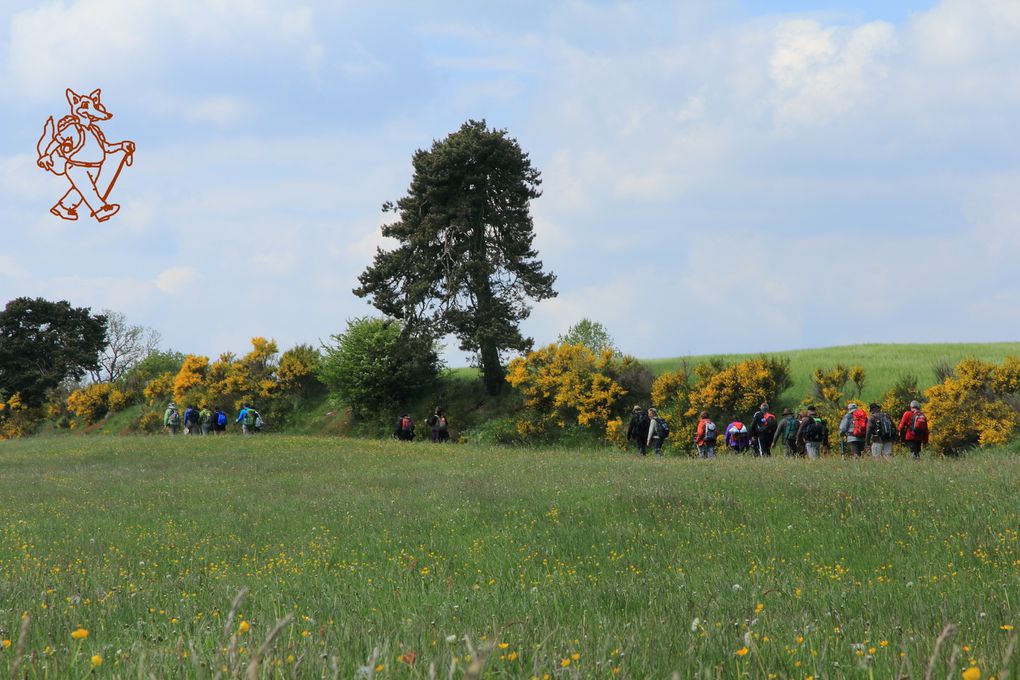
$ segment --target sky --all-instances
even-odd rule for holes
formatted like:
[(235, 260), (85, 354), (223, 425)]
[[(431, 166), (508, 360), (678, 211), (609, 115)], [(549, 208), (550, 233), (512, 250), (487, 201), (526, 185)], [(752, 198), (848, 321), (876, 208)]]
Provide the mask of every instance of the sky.
[[(5, 0), (0, 9), (0, 301), (35, 295), (124, 313), (129, 321), (160, 330), (167, 348), (209, 356), (246, 351), (251, 336), (274, 337), (282, 350), (299, 343), (318, 345), (373, 308), (350, 292), (382, 240), (382, 203), (402, 197), (411, 179), (411, 155), (475, 118), (510, 131), (543, 175), (543, 195), (532, 204), (540, 258), (557, 276), (558, 297), (536, 304), (523, 329), (541, 346), (584, 317), (603, 323), (622, 351), (645, 358), (728, 352), (752, 352), (869, 342), (1002, 341), (1020, 337), (1020, 143), (1020, 3), (1010, 0), (795, 0), (430, 2), (299, 0), (69, 0), (42, 2)], [(111, 198), (122, 210), (106, 223), (59, 220), (48, 211), (66, 189), (66, 180), (36, 168), (36, 144), (46, 117), (65, 115), (67, 87), (82, 93), (98, 88), (113, 118), (102, 125), (108, 140), (136, 142), (135, 164), (123, 171)], [(445, 355), (452, 366), (469, 362), (451, 340)]]

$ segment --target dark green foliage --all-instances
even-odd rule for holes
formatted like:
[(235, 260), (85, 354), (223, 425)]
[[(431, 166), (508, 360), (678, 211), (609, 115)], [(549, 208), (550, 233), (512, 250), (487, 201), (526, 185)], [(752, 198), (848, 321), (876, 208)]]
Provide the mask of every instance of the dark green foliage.
[(359, 276), (358, 296), (370, 298), (373, 305), (388, 316), (404, 320), (408, 332), (438, 336), (451, 332), (459, 338), (461, 349), (477, 354), (488, 393), (497, 394), (503, 386), (502, 354), (509, 349), (524, 352), (531, 348), (532, 340), (521, 335), (519, 323), (530, 315), (529, 299), (540, 300), (556, 296), (552, 286), (556, 276), (542, 271), (542, 265), (533, 246), (534, 233), (529, 201), (539, 196), (540, 175), (516, 141), (503, 130), (488, 130), (484, 121), (469, 121), (444, 140), (434, 142), (430, 151), (418, 150), (412, 159), (414, 174), (406, 196), (383, 209), (397, 213), (400, 219), (383, 227), (383, 235), (398, 240), (398, 248), (388, 251), (378, 250), (372, 265)]
[(356, 416), (363, 417), (374, 411), (392, 409), (435, 384), (441, 364), (431, 338), (405, 333), (400, 322), (386, 319), (363, 317), (348, 322), (347, 332), (333, 336), (336, 346), (324, 346), (324, 355), (318, 369), (319, 378), (339, 400), (348, 405)]
[(584, 318), (569, 328), (566, 334), (559, 336), (558, 342), (562, 344), (579, 344), (585, 346), (598, 356), (603, 350), (609, 350), (616, 354), (620, 353), (613, 340), (602, 324)]
[(98, 369), (100, 353), (106, 345), (106, 316), (92, 315), (89, 308), (73, 308), (67, 301), (51, 302), (41, 298), (34, 299), (23, 297), (11, 300), (0, 314), (0, 389), (12, 395), (19, 394), (26, 405), (34, 407), (42, 405), (48, 391), (66, 379), (77, 380), (88, 371)]
[(170, 373), (174, 375), (180, 370), (185, 358), (183, 353), (170, 350), (169, 351), (153, 350), (148, 353), (146, 357), (133, 366), (124, 376), (122, 380), (123, 388), (133, 395), (141, 395), (147, 382), (165, 373)]

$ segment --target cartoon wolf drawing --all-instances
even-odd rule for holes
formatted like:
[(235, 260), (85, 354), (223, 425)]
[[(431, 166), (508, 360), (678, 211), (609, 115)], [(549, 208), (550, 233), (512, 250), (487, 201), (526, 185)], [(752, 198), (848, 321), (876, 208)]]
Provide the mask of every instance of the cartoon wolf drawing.
[[(67, 88), (66, 97), (70, 107), (70, 115), (64, 116), (55, 124), (52, 116), (48, 118), (37, 146), (39, 167), (56, 175), (65, 175), (71, 187), (51, 209), (51, 213), (66, 220), (77, 220), (79, 206), (84, 202), (93, 218), (102, 223), (118, 212), (120, 205), (106, 202), (124, 165), (131, 166), (136, 145), (128, 140), (110, 144), (96, 122), (108, 120), (113, 116), (101, 103), (101, 90), (97, 89), (87, 95), (80, 95)], [(115, 166), (116, 170), (110, 171), (107, 166)]]

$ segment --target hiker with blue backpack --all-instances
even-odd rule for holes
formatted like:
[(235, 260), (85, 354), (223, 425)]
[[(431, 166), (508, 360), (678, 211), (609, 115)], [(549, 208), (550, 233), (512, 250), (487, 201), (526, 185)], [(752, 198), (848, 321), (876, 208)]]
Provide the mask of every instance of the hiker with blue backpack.
[(711, 420), (707, 411), (701, 411), (696, 432), (695, 441), (699, 457), (703, 459), (715, 458), (715, 449), (718, 436), (718, 432), (716, 424)]
[(214, 409), (213, 418), (213, 432), (218, 435), (225, 433), (228, 422), (228, 418), (226, 414), (219, 405)]
[(648, 435), (646, 442), (647, 447), (653, 450), (657, 458), (662, 458), (662, 447), (670, 432), (670, 428), (663, 418), (658, 417), (656, 409), (650, 408), (648, 411), (649, 424)]

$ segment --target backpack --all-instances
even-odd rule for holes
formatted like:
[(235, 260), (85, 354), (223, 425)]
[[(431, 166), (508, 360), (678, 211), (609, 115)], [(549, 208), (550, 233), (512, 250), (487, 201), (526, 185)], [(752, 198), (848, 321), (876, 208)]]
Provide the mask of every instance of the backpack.
[(910, 424), (910, 431), (917, 435), (922, 435), (928, 433), (928, 426), (926, 416), (918, 410), (913, 417)]
[(888, 414), (884, 413), (878, 413), (874, 422), (875, 426), (873, 433), (873, 437), (879, 441), (884, 442), (892, 442), (895, 438), (895, 431), (891, 420)]
[(826, 438), (826, 426), (823, 420), (814, 415), (804, 427), (804, 437), (806, 441), (814, 443), (823, 442)]
[(260, 414), (256, 410), (255, 414), (254, 423), (253, 423), (256, 430), (261, 430), (264, 424), (264, 421)]
[(216, 424), (219, 426), (225, 426), (227, 423), (227, 419), (226, 414), (222, 412), (218, 412), (216, 416)]
[(760, 433), (764, 432), (766, 433), (775, 431), (776, 425), (776, 420), (774, 415), (769, 412), (764, 412), (758, 421), (756, 431)]
[(858, 438), (865, 438), (867, 431), (867, 422), (868, 418), (866, 412), (862, 409), (859, 408), (852, 412), (852, 419), (851, 423), (852, 427), (848, 433), (851, 436)]
[(750, 436), (747, 428), (741, 421), (734, 421), (728, 429), (732, 437), (732, 441), (731, 445), (742, 448), (748, 446), (750, 440)]
[(714, 422), (708, 419), (705, 424), (703, 435), (703, 441), (706, 443), (715, 443), (717, 439), (718, 434), (716, 426)]
[(798, 432), (800, 425), (800, 421), (796, 418), (790, 415), (784, 422), (782, 435), (783, 439), (791, 448), (795, 448)]
[(169, 415), (167, 419), (168, 425), (173, 426), (179, 425), (180, 421), (180, 416), (179, 412), (175, 409), (171, 409)]
[(445, 416), (440, 416), (436, 422), (437, 428), (436, 428), (438, 432), (448, 432), (448, 425), (447, 420)]
[(410, 416), (406, 416), (401, 419), (400, 424), (400, 430), (404, 432), (411, 432), (413, 428), (413, 421)]
[(670, 433), (670, 429), (668, 423), (664, 419), (660, 417), (656, 417), (655, 419), (657, 426), (657, 433), (659, 437), (664, 440), (667, 439)]
[(249, 427), (254, 427), (256, 423), (257, 412), (253, 409), (249, 408), (245, 412), (243, 419), (243, 424)]

